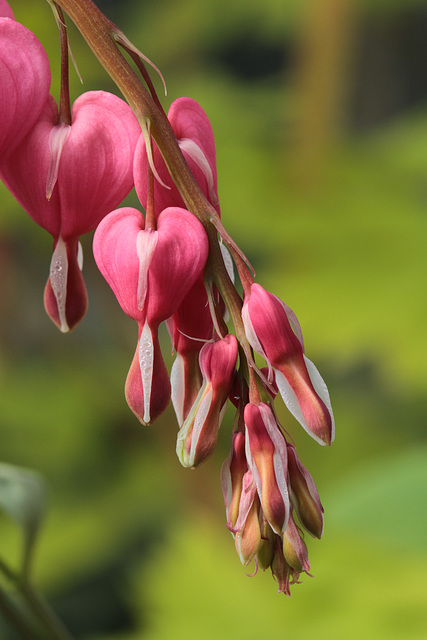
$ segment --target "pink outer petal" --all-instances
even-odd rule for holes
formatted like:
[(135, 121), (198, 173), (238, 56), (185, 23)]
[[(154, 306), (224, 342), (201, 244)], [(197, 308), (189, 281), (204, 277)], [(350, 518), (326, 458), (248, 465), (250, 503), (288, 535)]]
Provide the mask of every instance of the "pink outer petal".
[(147, 317), (150, 325), (166, 320), (176, 311), (191, 288), (201, 275), (207, 259), (208, 251), (208, 242), (205, 230), (202, 225), (192, 213), (178, 207), (170, 207), (159, 215), (157, 228), (159, 236), (157, 246), (153, 256), (149, 271), (149, 289), (148, 294)]
[[(313, 364), (304, 357), (301, 330), (295, 316), (281, 300), (256, 283), (251, 286), (250, 294), (243, 305), (242, 317), (248, 339), (253, 348), (276, 370), (276, 383), (287, 407), (308, 433), (321, 444), (331, 444), (334, 434), (334, 421), (328, 393), (325, 384)], [(293, 331), (292, 323), (297, 333)]]
[(0, 163), (2, 163), (21, 142), (37, 120), (48, 97), (51, 78), (49, 62), (43, 47), (34, 34), (21, 24), (11, 18), (0, 18)]
[(122, 208), (108, 214), (100, 223), (94, 235), (93, 246), (94, 257), (99, 269), (113, 291), (124, 312), (137, 321), (143, 322), (145, 318), (145, 313), (138, 309), (138, 299), (139, 261), (137, 253), (137, 237), (139, 232), (145, 228), (145, 219), (141, 212), (132, 208)]
[(204, 377), (210, 381), (215, 392), (215, 396), (223, 403), (229, 395), (232, 386), (238, 355), (238, 344), (237, 340), (233, 334), (227, 334), (224, 339), (205, 344), (201, 350), (199, 357), (200, 369)]
[(142, 323), (147, 318), (149, 325), (154, 328), (173, 314), (199, 276), (204, 267), (208, 252), (208, 241), (203, 227), (197, 219), (187, 211), (179, 208), (171, 208), (164, 211), (158, 218), (157, 242), (148, 267), (147, 287), (144, 310), (139, 308), (138, 302), (141, 298), (138, 290), (142, 257), (138, 252), (138, 246), (142, 246), (138, 239), (139, 233), (153, 233), (144, 229), (145, 225), (143, 215), (135, 209), (123, 208), (110, 213), (98, 226), (94, 239), (94, 257), (101, 272), (113, 290), (125, 313)]
[(12, 10), (6, 1), (7, 0), (0, 0), (0, 17), (5, 17), (14, 19), (14, 16)]
[(72, 123), (70, 135), (63, 150), (58, 173), (58, 187), (60, 195), (62, 216), (62, 237), (76, 234), (80, 235), (94, 229), (103, 217), (120, 204), (133, 186), (133, 159), (135, 148), (140, 132), (140, 126), (130, 107), (122, 100), (116, 96), (105, 91), (93, 91), (82, 94), (74, 103), (72, 111)]
[(258, 493), (265, 516), (273, 530), (280, 535), (286, 528), (288, 520), (290, 506), (287, 480), (287, 453), (286, 442), (278, 426), (270, 407), (264, 403), (257, 405), (249, 403), (245, 408), (244, 415), (246, 430), (246, 455), (248, 463), (256, 482)]
[[(201, 151), (206, 159), (211, 169), (213, 178), (213, 190), (217, 195), (217, 178), (215, 145), (212, 127), (206, 114), (200, 105), (191, 98), (181, 97), (174, 101), (169, 109), (168, 118), (177, 139), (191, 139)], [(181, 197), (169, 174), (166, 166), (157, 146), (153, 143), (154, 164), (163, 182), (171, 188), (166, 190), (156, 179), (154, 183), (155, 209), (157, 215), (164, 209), (170, 206), (185, 206)], [(147, 205), (148, 164), (144, 139), (141, 134), (135, 153), (134, 170), (135, 187), (138, 197), (145, 209)], [(193, 159), (184, 151), (184, 156), (196, 180), (207, 198), (220, 212), (216, 196), (213, 202), (210, 196), (211, 189), (204, 173)]]
[(55, 238), (59, 238), (61, 227), (61, 210), (57, 191), (55, 188), (50, 200), (46, 200), (46, 181), (48, 174), (50, 162), (50, 155), (49, 140), (51, 132), (58, 120), (58, 108), (54, 99), (49, 95), (39, 119), (29, 134), (2, 166), (0, 170), (0, 175), (4, 183), (24, 209), (33, 219), (38, 224), (45, 229)]

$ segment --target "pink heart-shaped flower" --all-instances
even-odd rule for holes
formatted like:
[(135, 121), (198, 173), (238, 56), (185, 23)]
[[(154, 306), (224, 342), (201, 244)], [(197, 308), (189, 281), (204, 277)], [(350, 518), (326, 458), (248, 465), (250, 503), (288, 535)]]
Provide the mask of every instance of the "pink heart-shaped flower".
[[(220, 212), (217, 194), (217, 182), (216, 155), (213, 131), (209, 120), (204, 110), (195, 100), (187, 97), (180, 97), (172, 103), (168, 113), (168, 118), (183, 154), (198, 184), (209, 201)], [(158, 180), (154, 180), (154, 203), (156, 214), (171, 206), (185, 207), (184, 203), (169, 173), (165, 163), (157, 147), (153, 141), (153, 156), (154, 166), (162, 184)], [(144, 138), (141, 134), (135, 153), (134, 170), (135, 188), (139, 199), (143, 206), (147, 208), (148, 176), (148, 160)]]
[(95, 259), (101, 272), (111, 287), (125, 313), (139, 322), (144, 322), (147, 317), (150, 327), (157, 326), (173, 314), (200, 275), (206, 262), (208, 251), (208, 243), (206, 234), (202, 225), (189, 211), (176, 207), (170, 207), (162, 212), (158, 219), (157, 230), (145, 230), (145, 221), (141, 213), (135, 209), (125, 208), (114, 211), (105, 217), (95, 232), (93, 249)]

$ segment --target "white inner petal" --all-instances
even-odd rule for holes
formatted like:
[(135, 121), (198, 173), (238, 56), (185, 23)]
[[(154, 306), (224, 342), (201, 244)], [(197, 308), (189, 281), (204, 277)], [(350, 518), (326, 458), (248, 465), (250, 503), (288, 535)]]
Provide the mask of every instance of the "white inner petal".
[(63, 150), (71, 131), (71, 126), (64, 123), (62, 123), (52, 128), (49, 137), (50, 160), (49, 161), (48, 173), (46, 183), (46, 197), (48, 201), (50, 199), (57, 180), (60, 160)]
[(150, 408), (153, 372), (154, 360), (154, 349), (151, 331), (147, 323), (145, 323), (139, 342), (139, 362), (142, 380), (144, 407), (144, 413), (143, 420), (146, 424), (150, 424)]
[(294, 391), (285, 377), (279, 370), (275, 369), (276, 383), (283, 400), (286, 406), (291, 413), (302, 426), (308, 434), (320, 444), (324, 446), (325, 442), (323, 441), (310, 430), (304, 417), (302, 411), (301, 406)]
[(332, 423), (331, 442), (334, 440), (335, 434), (335, 425), (333, 412), (329, 394), (326, 384), (320, 374), (313, 362), (309, 360), (305, 355), (304, 358), (307, 370), (315, 391), (326, 406), (330, 414)]
[(65, 333), (69, 331), (69, 327), (67, 323), (66, 316), (67, 279), (68, 275), (68, 262), (66, 246), (62, 238), (59, 238), (52, 257), (50, 267), (50, 280), (53, 292), (56, 299), (60, 323), (60, 330)]

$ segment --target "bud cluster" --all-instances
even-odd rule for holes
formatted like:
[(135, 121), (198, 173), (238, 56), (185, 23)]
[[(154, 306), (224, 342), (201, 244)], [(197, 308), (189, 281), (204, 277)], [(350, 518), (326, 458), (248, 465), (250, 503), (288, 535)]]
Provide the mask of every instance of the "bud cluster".
[[(290, 308), (252, 279), (246, 259), (224, 229), (220, 216), (214, 136), (208, 117), (197, 102), (184, 96), (173, 102), (166, 117), (150, 84), (151, 104), (163, 126), (152, 133), (150, 118), (109, 92), (95, 91), (81, 94), (69, 112), (50, 95), (50, 64), (41, 44), (27, 28), (15, 21), (7, 3), (1, 1), (0, 16), (0, 178), (29, 215), (53, 237), (53, 254), (44, 297), (45, 310), (62, 332), (70, 331), (83, 319), (87, 306), (87, 293), (82, 274), (82, 257), (79, 236), (94, 230), (93, 251), (97, 266), (114, 293), (123, 311), (137, 323), (138, 335), (135, 352), (125, 384), (125, 396), (131, 410), (143, 425), (151, 425), (172, 401), (178, 422), (177, 455), (183, 467), (195, 468), (213, 453), (228, 400), (237, 408), (230, 453), (222, 468), (221, 479), (229, 527), (242, 563), (270, 568), (279, 585), (279, 591), (290, 595), (290, 585), (310, 569), (303, 530), (320, 539), (323, 531), (323, 510), (314, 481), (298, 457), (294, 445), (288, 441), (274, 411), (274, 396), (279, 392), (287, 408), (316, 442), (330, 445), (334, 437), (334, 420), (327, 387), (313, 363), (306, 357), (300, 324)], [(158, 337), (160, 324), (166, 323), (176, 357), (170, 373), (166, 369)], [(142, 209), (117, 208), (134, 185)], [(243, 300), (235, 288), (232, 255), (243, 287)], [(254, 352), (265, 360), (266, 370), (257, 369)]]

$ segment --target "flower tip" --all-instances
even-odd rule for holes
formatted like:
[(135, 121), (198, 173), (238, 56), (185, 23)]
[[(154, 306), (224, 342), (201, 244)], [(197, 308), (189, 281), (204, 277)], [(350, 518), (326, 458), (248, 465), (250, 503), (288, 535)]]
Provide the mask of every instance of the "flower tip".
[(78, 261), (78, 243), (77, 239), (65, 242), (59, 237), (52, 258), (50, 268), (50, 274), (44, 290), (44, 305), (47, 314), (62, 333), (68, 333), (78, 325), (86, 314), (88, 306), (88, 299), (86, 287)]

